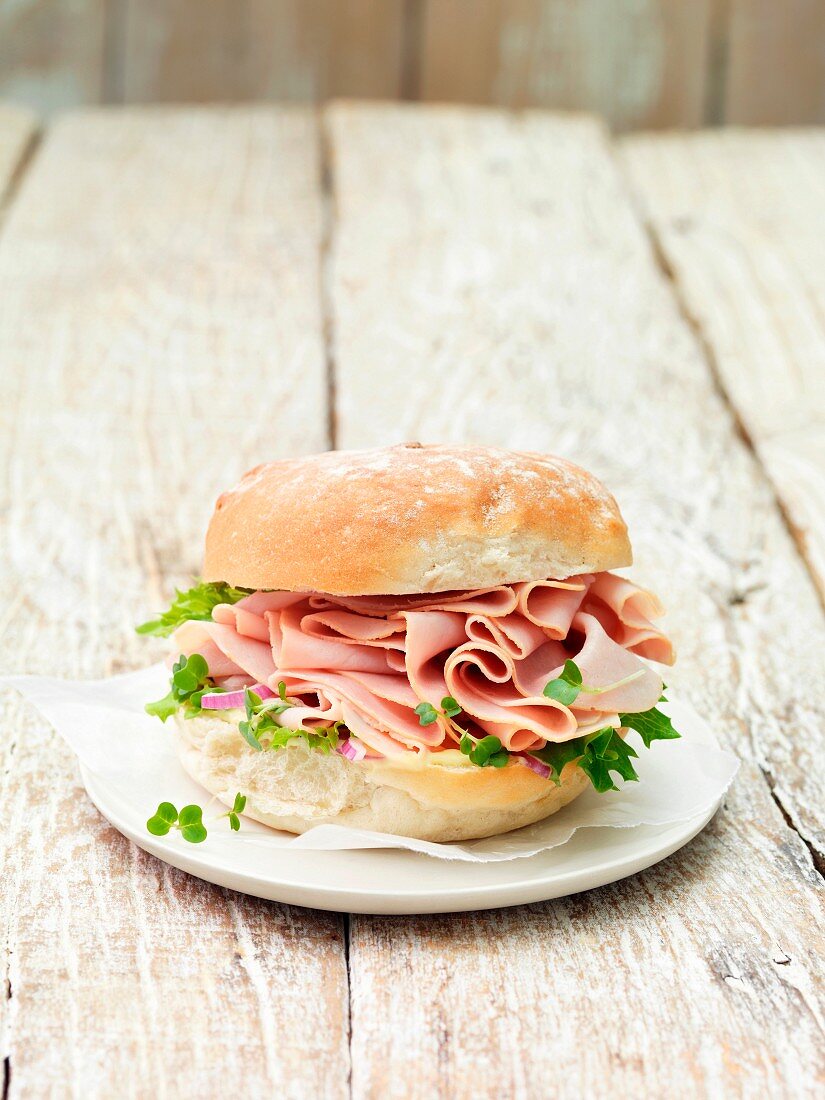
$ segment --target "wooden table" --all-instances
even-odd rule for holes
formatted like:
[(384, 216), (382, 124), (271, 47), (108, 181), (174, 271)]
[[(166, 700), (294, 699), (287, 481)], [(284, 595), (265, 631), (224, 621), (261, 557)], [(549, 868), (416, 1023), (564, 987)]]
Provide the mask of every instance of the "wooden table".
[(163, 643), (137, 639), (131, 627), (199, 567), (202, 536), (215, 494), (256, 461), (295, 453), (405, 440), (472, 440), (567, 453), (603, 476), (621, 501), (636, 545), (635, 576), (665, 597), (681, 658), (668, 683), (703, 712), (743, 761), (740, 776), (715, 821), (685, 849), (647, 872), (597, 891), (534, 907), (431, 918), (355, 918), (269, 904), (200, 883), (138, 851), (95, 812), (58, 737), (8, 691), (0, 750), (0, 952), (7, 996), (0, 998), (0, 1039), (8, 1097), (434, 1097), (813, 1096), (823, 1085), (822, 876), (825, 859), (824, 589), (825, 134), (740, 132), (630, 137), (617, 145), (589, 118), (341, 104), (318, 115), (302, 108), (95, 110), (64, 117), (38, 135), (35, 120), (10, 109), (0, 112), (0, 166), (7, 196), (0, 242), (0, 361), (2, 365), (2, 665), (84, 678), (131, 669), (159, 656)]

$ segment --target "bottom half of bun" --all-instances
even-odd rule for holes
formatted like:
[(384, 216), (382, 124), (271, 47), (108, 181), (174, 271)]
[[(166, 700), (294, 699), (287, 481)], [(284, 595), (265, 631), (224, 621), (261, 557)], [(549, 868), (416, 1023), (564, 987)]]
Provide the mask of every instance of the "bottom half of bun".
[(590, 781), (578, 766), (567, 765), (558, 786), (523, 766), (512, 764), (505, 768), (451, 767), (431, 764), (411, 766), (383, 761), (352, 762), (336, 753), (324, 755), (297, 739), (280, 750), (257, 752), (245, 743), (234, 723), (213, 716), (188, 719), (176, 718), (176, 746), (181, 763), (190, 776), (230, 807), (238, 791), (247, 797), (245, 815), (274, 828), (299, 834), (319, 824), (337, 824), (439, 842), (457, 841), (491, 836), (527, 825), (553, 814), (582, 793)]

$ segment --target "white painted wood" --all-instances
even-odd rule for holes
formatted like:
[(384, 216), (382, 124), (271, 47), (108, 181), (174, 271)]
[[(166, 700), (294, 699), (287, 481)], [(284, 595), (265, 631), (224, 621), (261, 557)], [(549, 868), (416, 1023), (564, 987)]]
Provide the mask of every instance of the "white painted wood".
[(0, 103), (0, 209), (28, 147), (33, 138), (36, 128), (36, 119), (33, 113), (25, 109)]
[[(163, 642), (136, 638), (131, 628), (199, 567), (204, 526), (217, 493), (257, 460), (326, 446), (326, 384), (318, 293), (321, 226), (317, 132), (314, 115), (301, 109), (90, 112), (62, 119), (47, 136), (9, 213), (0, 247), (0, 369), (2, 373), (2, 572), (6, 597), (0, 618), (1, 664), (6, 669), (87, 677), (122, 671), (160, 656)], [(3, 972), (8, 983), (1, 1046), (11, 1068), (9, 1096), (344, 1096), (347, 1091), (347, 983), (342, 922), (338, 917), (272, 905), (222, 891), (172, 870), (134, 848), (105, 823), (84, 796), (74, 762), (44, 723), (6, 692), (0, 748), (0, 928)]]
[(637, 136), (621, 145), (623, 160), (644, 212), (655, 231), (687, 307), (708, 341), (722, 381), (775, 487), (825, 599), (825, 186), (825, 131), (760, 131), (724, 130), (695, 135)]
[(604, 477), (622, 504), (636, 548), (635, 576), (658, 591), (670, 609), (669, 626), (681, 652), (668, 683), (696, 706), (743, 759), (743, 770), (723, 810), (703, 835), (664, 865), (597, 893), (528, 909), (438, 919), (352, 920), (353, 1090), (358, 1097), (644, 1096), (812, 1095), (822, 1068), (821, 881), (807, 849), (770, 796), (771, 783), (795, 826), (822, 850), (825, 621), (811, 581), (785, 529), (765, 477), (736, 432), (697, 341), (654, 257), (600, 129), (587, 120), (440, 109), (339, 106), (329, 114), (336, 215), (331, 285), (334, 309), (338, 444), (355, 447), (410, 438), (482, 441), (566, 453)]

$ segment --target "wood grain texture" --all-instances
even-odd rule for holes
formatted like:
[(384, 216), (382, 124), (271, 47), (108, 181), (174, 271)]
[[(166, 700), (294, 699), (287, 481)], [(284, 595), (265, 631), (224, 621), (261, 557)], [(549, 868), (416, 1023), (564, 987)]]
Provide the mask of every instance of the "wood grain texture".
[(675, 693), (688, 697), (744, 760), (741, 774), (713, 825), (685, 850), (640, 876), (597, 892), (527, 909), (438, 919), (353, 920), (351, 949), (353, 1089), (357, 1096), (383, 1097), (814, 1095), (823, 1070), (822, 883), (806, 846), (778, 808), (823, 852), (821, 757), (825, 706), (822, 694), (825, 623), (815, 592), (775, 506), (773, 494), (715, 389), (701, 350), (650, 250), (601, 131), (593, 123), (529, 114), (341, 106), (329, 115), (336, 208), (333, 267), (338, 444), (355, 447), (412, 438), (481, 441), (567, 453), (605, 478), (622, 504), (634, 540), (636, 577), (663, 596), (681, 659), (666, 679)]
[(763, 125), (825, 123), (825, 4), (820, 0), (784, 0), (779, 4), (771, 0), (727, 0), (729, 11), (727, 34), (727, 75), (725, 101), (725, 121), (730, 124)]
[(37, 130), (36, 116), (28, 110), (0, 103), (0, 213), (13, 185), (16, 175), (23, 161)]
[(403, 0), (354, 0), (346, 4), (322, 0), (200, 0), (127, 0), (122, 50), (123, 94), (126, 101), (192, 101), (262, 99), (317, 101), (334, 95), (395, 98), (400, 94)]
[(5, 0), (0, 6), (0, 98), (24, 104), (44, 113), (57, 109), (100, 100), (104, 90), (104, 71), (106, 0)]
[(511, 107), (537, 106), (591, 110), (601, 113), (616, 128), (669, 125), (694, 126), (701, 122), (704, 103), (710, 14), (709, 0), (686, 4), (679, 0), (476, 0), (425, 0), (420, 68), (421, 100), (502, 104)]
[(654, 230), (687, 307), (708, 341), (721, 381), (774, 484), (825, 600), (825, 186), (825, 131), (726, 131), (699, 135), (637, 136), (622, 145), (623, 159), (642, 208)]
[[(119, 672), (159, 657), (163, 644), (136, 638), (131, 627), (199, 567), (203, 530), (215, 496), (247, 466), (266, 457), (326, 446), (326, 386), (318, 298), (321, 223), (316, 123), (309, 111), (251, 110), (91, 113), (70, 116), (51, 129), (26, 178), (0, 238), (0, 368), (2, 372), (2, 571), (8, 595), (0, 623), (2, 668), (83, 677)], [(347, 1093), (347, 982), (342, 921), (335, 916), (259, 902), (199, 882), (138, 851), (97, 815), (80, 786), (75, 763), (43, 721), (5, 691), (0, 756), (0, 931), (7, 996), (2, 998), (2, 1054), (10, 1059), (10, 1099), (32, 1096), (89, 1097), (247, 1094), (340, 1097)], [(307, 1026), (308, 1004), (323, 1026)]]

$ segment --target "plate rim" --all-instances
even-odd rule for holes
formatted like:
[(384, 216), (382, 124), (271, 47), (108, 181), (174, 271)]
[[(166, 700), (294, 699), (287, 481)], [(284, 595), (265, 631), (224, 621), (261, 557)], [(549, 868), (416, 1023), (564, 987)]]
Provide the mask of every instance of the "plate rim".
[[(154, 840), (150, 834), (140, 835), (129, 825), (123, 826), (115, 809), (106, 805), (106, 781), (80, 762), (81, 777), (88, 796), (102, 816), (119, 832), (144, 851), (179, 870), (216, 885), (269, 900), (329, 911), (372, 914), (390, 914), (443, 913), (505, 907), (555, 899), (604, 886), (639, 873), (674, 854), (703, 830), (718, 810), (723, 796), (709, 808), (690, 818), (671, 823), (663, 831), (671, 833), (670, 840), (660, 847), (655, 845), (636, 853), (625, 851), (596, 866), (548, 873), (546, 869), (503, 883), (391, 889), (369, 886), (316, 885), (296, 877), (225, 868), (197, 851), (181, 851), (179, 860), (177, 851)], [(430, 860), (436, 857), (408, 850), (363, 848), (341, 851), (368, 857), (371, 852), (392, 852), (398, 856)], [(311, 854), (313, 849), (283, 849), (278, 852), (299, 857)], [(245, 885), (229, 885), (215, 875), (242, 881)], [(628, 826), (622, 829), (627, 835), (647, 826)], [(534, 856), (517, 858), (526, 868)], [(272, 895), (273, 888), (290, 897), (277, 898)], [(467, 861), (454, 860), (452, 866), (467, 867)], [(257, 893), (255, 886), (266, 889), (267, 893)], [(312, 896), (313, 900), (300, 900), (300, 896)], [(324, 855), (336, 855), (330, 849)]]

